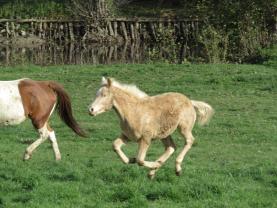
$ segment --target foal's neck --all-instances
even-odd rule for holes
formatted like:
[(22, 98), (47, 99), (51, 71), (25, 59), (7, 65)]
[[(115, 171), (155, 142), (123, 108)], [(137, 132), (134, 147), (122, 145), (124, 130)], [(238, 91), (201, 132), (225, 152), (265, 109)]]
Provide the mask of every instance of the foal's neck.
[(121, 119), (121, 120), (125, 120), (128, 119), (129, 115), (133, 113), (133, 111), (136, 107), (136, 103), (142, 98), (140, 98), (134, 95), (119, 88), (115, 87), (112, 89), (114, 97), (114, 102), (113, 104), (116, 111)]

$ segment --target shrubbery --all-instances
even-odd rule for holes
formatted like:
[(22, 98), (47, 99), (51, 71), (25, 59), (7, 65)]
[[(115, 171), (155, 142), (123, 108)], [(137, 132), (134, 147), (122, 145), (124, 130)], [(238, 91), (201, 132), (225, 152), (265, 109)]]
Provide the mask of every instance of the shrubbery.
[[(156, 1), (152, 0), (89, 0), (78, 0), (81, 6), (82, 1), (87, 4), (91, 2), (95, 4), (95, 8), (97, 8), (97, 2), (106, 2), (108, 10), (108, 15), (114, 16), (118, 15), (123, 16), (165, 17), (169, 18), (180, 17), (188, 17), (186, 18), (196, 17), (200, 19), (202, 23), (198, 38), (201, 49), (206, 51), (204, 59), (210, 63), (229, 62), (233, 62), (240, 63), (244, 62), (257, 63), (264, 59), (264, 55), (263, 48), (272, 47), (276, 42), (277, 37), (276, 24), (277, 19), (276, 14), (277, 3), (273, 0), (239, 0), (235, 1), (225, 0), (220, 1), (196, 0), (160, 0)], [(76, 0), (17, 0), (7, 1), (0, 3), (0, 18), (29, 18), (34, 17), (57, 18), (76, 17), (76, 13), (81, 15), (82, 12), (77, 12), (71, 4)], [(158, 45), (155, 50), (161, 48), (161, 44), (166, 45), (170, 44), (173, 51), (168, 53), (176, 55), (176, 50), (181, 43), (179, 42), (165, 31), (163, 31), (160, 37), (156, 40)], [(169, 59), (175, 58), (171, 56)]]

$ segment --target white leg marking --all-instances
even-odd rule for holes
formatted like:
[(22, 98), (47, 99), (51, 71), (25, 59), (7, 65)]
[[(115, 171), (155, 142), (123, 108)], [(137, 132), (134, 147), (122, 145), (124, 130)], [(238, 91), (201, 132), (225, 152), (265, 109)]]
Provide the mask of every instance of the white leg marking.
[(49, 135), (49, 140), (51, 141), (53, 150), (55, 155), (55, 159), (57, 160), (61, 160), (61, 156), (57, 142), (56, 135), (55, 137), (55, 132), (53, 131), (48, 131)]
[(24, 155), (24, 160), (26, 160), (30, 159), (33, 151), (42, 143), (47, 139), (48, 135), (48, 130), (46, 124), (42, 127), (42, 128), (38, 130), (40, 136), (39, 139), (38, 139), (26, 148), (26, 151)]

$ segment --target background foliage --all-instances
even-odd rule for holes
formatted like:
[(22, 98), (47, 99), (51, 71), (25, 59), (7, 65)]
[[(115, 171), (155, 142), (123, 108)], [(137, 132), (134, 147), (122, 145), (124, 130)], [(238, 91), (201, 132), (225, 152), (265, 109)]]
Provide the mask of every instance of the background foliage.
[(0, 2), (0, 18), (35, 18), (39, 17), (50, 18), (57, 18), (66, 16), (68, 14), (66, 10), (66, 3), (69, 1), (63, 0), (5, 0)]
[[(186, 0), (161, 0), (157, 1), (151, 0), (106, 0), (109, 10), (108, 15), (115, 16), (155, 17), (163, 17), (172, 18), (176, 17), (199, 18), (202, 22), (202, 31), (199, 35), (199, 41), (202, 45), (203, 50), (207, 51), (206, 60), (211, 63), (225, 62), (230, 61), (239, 63), (243, 62), (258, 63), (261, 49), (276, 44), (277, 36), (276, 26), (277, 14), (277, 1), (273, 0), (199, 0), (194, 0), (190, 1)], [(0, 18), (27, 18), (31, 17), (62, 18), (68, 18), (72, 17), (77, 18), (79, 13), (83, 19), (82, 12), (74, 10), (72, 4), (75, 0), (13, 0), (11, 1), (0, 1)], [(88, 1), (96, 4), (99, 0), (92, 0)], [(89, 2), (85, 0), (78, 0), (82, 6), (82, 1)]]

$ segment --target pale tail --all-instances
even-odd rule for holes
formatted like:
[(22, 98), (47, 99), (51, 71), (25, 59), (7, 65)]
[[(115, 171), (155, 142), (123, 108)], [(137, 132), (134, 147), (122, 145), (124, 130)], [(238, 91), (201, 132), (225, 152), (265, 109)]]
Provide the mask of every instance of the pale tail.
[(198, 116), (197, 117), (198, 123), (201, 125), (205, 125), (210, 119), (213, 116), (214, 112), (213, 108), (208, 104), (204, 102), (192, 100), (192, 104), (196, 110)]

